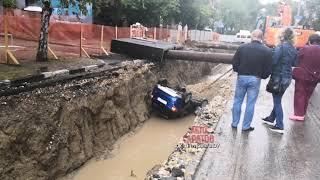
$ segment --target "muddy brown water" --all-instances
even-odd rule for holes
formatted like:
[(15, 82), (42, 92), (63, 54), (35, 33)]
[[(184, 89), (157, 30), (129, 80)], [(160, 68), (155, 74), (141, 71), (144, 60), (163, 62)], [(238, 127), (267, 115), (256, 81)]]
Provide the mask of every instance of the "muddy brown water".
[[(91, 179), (98, 180), (116, 180), (139, 179), (143, 179), (150, 168), (156, 164), (159, 164), (167, 158), (173, 150), (177, 143), (187, 130), (192, 124), (195, 117), (192, 115), (180, 119), (170, 120), (166, 120), (162, 118), (154, 116), (132, 135), (127, 136), (118, 143), (116, 149), (112, 154), (113, 157), (100, 161), (91, 161), (76, 174), (73, 179), (76, 180), (87, 180)], [(135, 177), (131, 177), (131, 170), (133, 173)]]
[[(66, 179), (79, 180), (88, 180), (92, 179), (97, 180), (119, 180), (144, 179), (147, 172), (149, 170), (156, 164), (160, 164), (165, 161), (186, 132), (189, 127), (192, 126), (195, 116), (191, 115), (183, 118), (172, 120), (166, 120), (160, 117), (154, 115), (140, 128), (118, 141), (115, 148), (105, 160), (92, 160), (83, 167), (79, 169), (79, 171), (75, 172), (72, 177)], [(215, 93), (212, 89), (213, 88), (215, 79), (231, 68), (228, 66), (219, 67), (218, 65), (213, 72), (212, 76), (206, 78), (197, 84), (188, 86), (188, 89), (196, 93), (200, 93), (209, 99), (213, 97)]]

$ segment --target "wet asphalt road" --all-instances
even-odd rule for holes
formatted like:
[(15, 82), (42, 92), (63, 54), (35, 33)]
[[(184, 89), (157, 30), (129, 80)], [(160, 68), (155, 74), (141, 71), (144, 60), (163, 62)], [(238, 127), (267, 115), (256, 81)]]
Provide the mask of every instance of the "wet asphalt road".
[[(318, 108), (309, 108), (309, 114), (304, 122), (297, 122), (289, 120), (288, 117), (292, 114), (293, 108), (293, 87), (291, 86), (284, 96), (283, 102), (285, 130), (284, 135), (272, 132), (261, 122), (261, 118), (267, 116), (270, 112), (272, 108), (272, 96), (268, 93), (264, 91), (266, 81), (261, 84), (261, 90), (257, 104), (254, 118), (252, 126), (256, 129), (249, 133), (242, 133), (240, 128), (237, 130), (232, 130), (230, 126), (231, 122), (231, 113), (232, 101), (228, 103), (228, 106), (225, 114), (220, 121), (216, 130), (215, 143), (220, 143), (220, 148), (216, 149), (208, 149), (194, 177), (195, 180), (320, 180), (320, 112)], [(245, 107), (243, 106), (243, 112)]]

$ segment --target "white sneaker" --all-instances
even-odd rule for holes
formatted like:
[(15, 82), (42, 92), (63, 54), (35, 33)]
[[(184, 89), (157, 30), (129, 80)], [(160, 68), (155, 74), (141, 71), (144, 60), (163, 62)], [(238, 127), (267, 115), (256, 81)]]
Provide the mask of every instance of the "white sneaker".
[(272, 131), (275, 132), (282, 134), (284, 133), (284, 129), (279, 128), (275, 126), (273, 126), (271, 127), (268, 128)]

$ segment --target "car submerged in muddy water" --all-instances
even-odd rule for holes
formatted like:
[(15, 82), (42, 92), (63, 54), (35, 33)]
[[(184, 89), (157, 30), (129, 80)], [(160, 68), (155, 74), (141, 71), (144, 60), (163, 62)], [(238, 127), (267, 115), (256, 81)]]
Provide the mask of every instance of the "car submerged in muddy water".
[(174, 118), (182, 117), (195, 112), (198, 107), (203, 107), (209, 103), (206, 99), (196, 98), (193, 97), (191, 92), (187, 92), (186, 88), (182, 87), (180, 87), (172, 88), (168, 86), (168, 82), (166, 79), (162, 79), (157, 83), (153, 89), (151, 96), (152, 110), (167, 119)]

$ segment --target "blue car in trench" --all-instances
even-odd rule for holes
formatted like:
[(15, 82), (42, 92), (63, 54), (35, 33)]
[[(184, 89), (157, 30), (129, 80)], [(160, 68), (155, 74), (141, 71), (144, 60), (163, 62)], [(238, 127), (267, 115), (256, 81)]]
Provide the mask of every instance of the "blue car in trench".
[(164, 79), (158, 82), (154, 87), (151, 95), (152, 109), (157, 112), (162, 116), (168, 119), (173, 118), (182, 117), (192, 113), (199, 107), (202, 107), (209, 103), (206, 99), (197, 99), (192, 97), (192, 93), (186, 91), (186, 88), (180, 87), (172, 88), (168, 86), (168, 80)]

